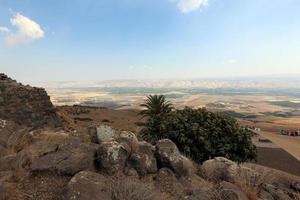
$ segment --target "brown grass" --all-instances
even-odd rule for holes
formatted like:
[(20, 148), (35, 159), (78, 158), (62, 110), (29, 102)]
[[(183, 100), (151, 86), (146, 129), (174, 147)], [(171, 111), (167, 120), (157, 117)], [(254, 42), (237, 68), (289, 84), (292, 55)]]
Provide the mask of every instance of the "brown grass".
[(267, 169), (260, 169), (258, 174), (258, 171), (255, 166), (251, 166), (253, 167), (245, 167), (241, 169), (247, 169), (245, 170), (240, 170), (240, 171), (239, 175), (235, 181), (235, 184), (239, 186), (250, 200), (256, 200), (258, 199), (258, 195), (263, 184), (273, 182), (275, 174), (274, 172)]
[(154, 194), (155, 194), (154, 190), (144, 183), (137, 181), (139, 180), (134, 180), (130, 178), (120, 177), (116, 177), (112, 179), (111, 180), (110, 186), (111, 198), (113, 200), (152, 200), (154, 199)]

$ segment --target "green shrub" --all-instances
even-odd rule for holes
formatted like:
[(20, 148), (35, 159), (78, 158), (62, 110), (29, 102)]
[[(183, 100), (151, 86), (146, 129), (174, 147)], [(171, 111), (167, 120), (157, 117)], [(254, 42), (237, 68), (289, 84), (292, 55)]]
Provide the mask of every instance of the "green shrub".
[(240, 127), (237, 121), (233, 118), (223, 114), (210, 112), (205, 109), (192, 109), (187, 107), (184, 109), (171, 112), (158, 120), (150, 117), (143, 134), (145, 140), (153, 143), (162, 138), (167, 138), (176, 143), (180, 151), (184, 153), (199, 163), (211, 158), (221, 156), (238, 162), (242, 162), (254, 159), (256, 158), (256, 148), (251, 141), (251, 132)]

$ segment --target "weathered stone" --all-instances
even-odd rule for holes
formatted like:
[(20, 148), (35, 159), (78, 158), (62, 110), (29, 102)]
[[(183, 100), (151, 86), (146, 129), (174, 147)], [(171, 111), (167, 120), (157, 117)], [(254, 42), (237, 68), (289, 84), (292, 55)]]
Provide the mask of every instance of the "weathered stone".
[(13, 155), (9, 155), (1, 157), (0, 158), (0, 171), (3, 171), (14, 170), (15, 166), (16, 159), (16, 155), (14, 153)]
[(93, 172), (85, 171), (81, 171), (72, 178), (66, 187), (65, 191), (64, 191), (62, 199), (65, 200), (75, 200), (73, 199), (80, 200), (109, 200), (111, 199), (110, 194), (109, 187), (108, 189), (109, 183), (108, 185), (109, 180), (105, 177), (102, 175)]
[[(239, 165), (236, 163), (232, 161), (222, 157), (216, 157), (216, 158), (209, 160), (205, 161), (202, 165), (201, 167), (202, 175), (209, 180), (215, 182), (225, 181), (233, 183), (241, 183), (247, 181), (248, 181), (247, 184), (252, 184), (251, 187), (256, 187), (257, 180), (260, 179), (260, 174), (254, 170), (250, 168), (243, 166)], [(247, 180), (244, 180), (244, 177), (247, 177)]]
[(107, 142), (102, 142), (99, 147), (96, 154), (96, 161), (98, 169), (105, 172), (109, 174), (113, 174), (117, 172), (122, 172), (125, 166), (126, 161), (128, 157), (130, 154), (131, 149), (130, 148), (127, 144), (121, 144), (115, 141), (111, 141)]
[(139, 174), (138, 173), (135, 169), (127, 167), (125, 167), (124, 172), (125, 175), (131, 177), (135, 178), (139, 178)]
[(290, 186), (290, 188), (294, 190), (296, 192), (300, 193), (300, 181), (293, 181)]
[(97, 133), (98, 143), (106, 142), (114, 140), (116, 137), (116, 131), (112, 128), (109, 126), (104, 125), (97, 127)]
[(156, 155), (159, 167), (165, 167), (169, 168), (173, 170), (177, 176), (188, 176), (194, 173), (195, 172), (195, 168), (193, 164), (189, 159), (182, 155), (180, 153), (177, 147), (171, 140), (167, 139), (163, 139), (163, 140), (158, 141), (156, 145)]
[(291, 200), (293, 199), (289, 196), (288, 191), (286, 191), (283, 189), (270, 184), (263, 184), (262, 190), (260, 192), (258, 196), (262, 199), (271, 200)]
[(10, 189), (12, 185), (10, 182), (12, 182), (13, 176), (13, 171), (0, 171), (0, 200), (4, 200), (7, 199), (6, 193), (8, 189)]
[(122, 131), (117, 139), (117, 141), (121, 143), (122, 142), (128, 143), (130, 145), (133, 143), (137, 143), (138, 141), (137, 137), (136, 136), (133, 132), (127, 131)]
[(55, 127), (59, 127), (62, 125), (60, 119), (57, 114), (55, 108), (52, 104), (49, 97), (46, 92), (43, 88), (39, 88), (27, 86), (20, 84), (4, 75), (5, 74), (0, 74), (0, 91), (1, 95), (0, 106), (0, 118), (7, 120), (11, 120), (19, 124), (34, 127), (42, 127), (46, 126)]
[(217, 180), (220, 181), (227, 181), (232, 182), (233, 178), (237, 175), (239, 167), (236, 163), (225, 158), (221, 157), (216, 157), (216, 158), (209, 160), (205, 161), (202, 165), (201, 167), (203, 175), (207, 178), (213, 181)]
[(89, 126), (87, 132), (88, 130), (88, 135), (90, 136), (92, 144), (93, 143), (99, 144), (97, 143), (99, 143), (97, 135), (97, 127), (95, 126)]
[(147, 174), (156, 173), (157, 171), (157, 163), (154, 154), (154, 148), (151, 144), (144, 142), (138, 142), (140, 143), (136, 143), (136, 147), (135, 148), (132, 152), (130, 157), (128, 160), (128, 165), (136, 169), (140, 176), (143, 176)]
[(58, 145), (54, 144), (48, 144), (44, 142), (39, 142), (30, 146), (25, 153), (29, 161), (30, 162), (23, 161), (25, 165), (29, 163), (29, 170), (33, 172), (46, 171), (53, 171), (65, 175), (73, 175), (80, 171), (88, 169), (93, 167), (95, 153), (96, 149), (93, 146), (81, 143), (69, 143), (67, 142), (63, 144)]

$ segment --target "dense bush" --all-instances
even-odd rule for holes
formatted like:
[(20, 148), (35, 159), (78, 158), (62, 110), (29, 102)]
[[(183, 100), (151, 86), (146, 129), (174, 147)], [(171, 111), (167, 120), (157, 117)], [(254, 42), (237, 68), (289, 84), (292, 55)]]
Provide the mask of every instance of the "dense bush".
[(196, 161), (201, 162), (214, 157), (221, 156), (235, 161), (242, 162), (255, 159), (256, 155), (256, 148), (251, 141), (251, 132), (240, 127), (237, 121), (233, 118), (223, 114), (210, 112), (205, 109), (196, 109), (186, 108), (182, 110), (176, 110), (170, 113), (158, 121), (156, 121), (150, 117), (144, 131), (144, 138), (150, 142), (155, 143), (158, 139), (165, 138), (170, 139), (176, 143), (181, 152), (185, 153)]

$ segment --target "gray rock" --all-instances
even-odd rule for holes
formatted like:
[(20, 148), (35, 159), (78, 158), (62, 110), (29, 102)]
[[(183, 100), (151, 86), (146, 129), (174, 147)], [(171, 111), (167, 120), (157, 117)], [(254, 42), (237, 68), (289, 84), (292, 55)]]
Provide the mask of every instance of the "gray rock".
[(75, 200), (73, 199), (80, 200), (110, 200), (111, 198), (110, 191), (108, 187), (109, 183), (108, 185), (109, 180), (104, 176), (93, 172), (85, 171), (81, 171), (72, 178), (66, 187), (65, 191), (63, 192), (62, 199), (65, 200)]
[(97, 135), (97, 127), (95, 126), (91, 126), (87, 128), (88, 135), (90, 136), (92, 144), (93, 143), (99, 144), (97, 143), (99, 143)]
[(138, 142), (140, 143), (136, 143), (136, 146), (134, 150), (133, 149), (130, 157), (128, 160), (128, 165), (136, 169), (140, 176), (143, 176), (147, 174), (156, 173), (157, 171), (157, 164), (156, 159), (154, 155), (154, 148), (151, 144), (144, 142)]
[(106, 142), (110, 141), (115, 140), (116, 136), (116, 131), (112, 128), (109, 126), (104, 125), (97, 127), (97, 135), (98, 141), (99, 143)]
[(263, 184), (262, 190), (260, 192), (258, 196), (262, 199), (269, 200), (292, 200), (292, 199), (289, 195), (288, 191), (285, 190), (281, 188), (274, 186), (276, 185), (267, 184)]
[(293, 181), (290, 186), (290, 188), (294, 190), (296, 192), (300, 193), (300, 182), (298, 181)]
[(32, 172), (47, 171), (54, 171), (60, 174), (67, 175), (73, 175), (80, 171), (88, 169), (93, 167), (94, 159), (95, 154), (96, 150), (94, 146), (81, 143), (66, 143), (58, 145), (45, 143), (45, 147), (39, 150), (35, 151), (39, 146), (42, 146), (42, 143), (38, 143), (32, 145), (27, 152), (27, 157), (29, 158), (30, 162), (29, 170)]
[(234, 162), (225, 158), (221, 157), (216, 157), (216, 158), (209, 160), (206, 161), (202, 164), (201, 169), (204, 176), (209, 179), (213, 181), (227, 181), (232, 182), (232, 179), (237, 175), (239, 168), (239, 166)]
[(195, 168), (193, 164), (189, 159), (182, 155), (180, 153), (177, 147), (171, 140), (167, 139), (163, 139), (163, 140), (158, 141), (156, 145), (156, 155), (159, 167), (165, 167), (169, 168), (173, 170), (177, 176), (189, 176), (194, 173), (195, 173)]
[(96, 156), (96, 160), (97, 166), (99, 170), (109, 174), (113, 174), (118, 172), (122, 172), (124, 169), (126, 161), (130, 154), (131, 149), (130, 148), (127, 144), (121, 144), (115, 141), (110, 141), (108, 142), (102, 142), (97, 150)]
[(136, 136), (133, 132), (127, 131), (122, 131), (118, 137), (117, 140), (119, 142), (125, 142), (129, 144), (136, 143), (138, 142), (138, 140)]
[(14, 153), (13, 155), (9, 155), (1, 157), (0, 158), (0, 171), (3, 171), (14, 170), (15, 166), (16, 159), (16, 155)]
[(125, 167), (124, 172), (125, 175), (129, 177), (135, 178), (139, 178), (139, 174), (138, 173), (135, 169), (127, 167)]

